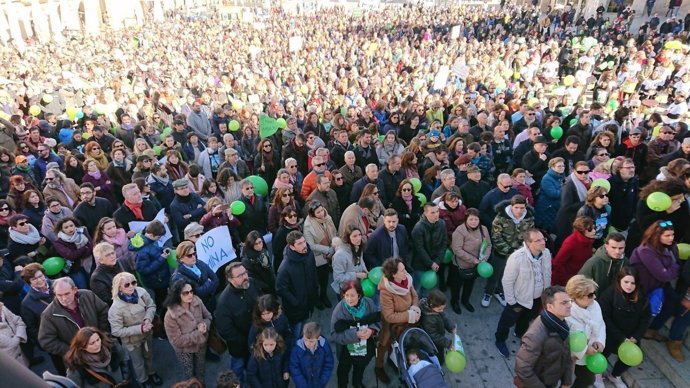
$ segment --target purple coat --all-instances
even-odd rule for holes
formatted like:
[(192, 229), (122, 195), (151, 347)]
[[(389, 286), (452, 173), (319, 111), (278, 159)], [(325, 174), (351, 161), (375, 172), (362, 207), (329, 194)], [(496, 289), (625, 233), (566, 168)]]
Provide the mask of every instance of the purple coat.
[(82, 179), (82, 183), (91, 183), (95, 187), (99, 187), (102, 188), (94, 193), (99, 197), (106, 199), (112, 203), (115, 204), (114, 198), (112, 194), (112, 184), (109, 179), (105, 172), (101, 172), (99, 179), (94, 178), (91, 174), (85, 173)]
[(644, 244), (636, 248), (633, 252), (630, 259), (630, 265), (637, 268), (639, 273), (640, 282), (646, 294), (657, 288), (661, 287), (678, 278), (680, 267), (677, 259), (678, 255), (678, 246), (674, 244), (671, 249), (666, 249), (660, 254), (653, 246)]

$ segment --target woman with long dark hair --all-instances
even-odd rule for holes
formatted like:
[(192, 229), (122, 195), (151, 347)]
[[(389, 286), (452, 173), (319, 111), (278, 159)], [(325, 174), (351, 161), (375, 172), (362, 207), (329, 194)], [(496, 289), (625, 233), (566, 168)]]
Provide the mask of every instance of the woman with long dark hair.
[(73, 217), (67, 217), (60, 220), (55, 224), (54, 231), (57, 236), (53, 246), (57, 254), (65, 259), (67, 263), (66, 267), (66, 271), (78, 287), (83, 289), (88, 288), (88, 281), (94, 266), (92, 251), (93, 247), (91, 239), (85, 227), (81, 226), (78, 220)]
[[(642, 290), (637, 272), (634, 268), (624, 266), (617, 275), (615, 284), (604, 290), (599, 299), (599, 303), (606, 326), (606, 345), (604, 353), (607, 357), (618, 349), (623, 342), (629, 341), (638, 345), (650, 321), (650, 311)], [(630, 368), (619, 359), (615, 364), (612, 371), (604, 375), (618, 388), (626, 386), (622, 381), (620, 375)]]
[(367, 278), (368, 272), (365, 264), (363, 260), (363, 254), (365, 249), (365, 245), (362, 239), (362, 231), (354, 226), (350, 225), (340, 232), (340, 238), (334, 238), (333, 243), (335, 250), (333, 257), (333, 282), (331, 286), (336, 293), (339, 293), (343, 285), (350, 280), (361, 280)]
[(287, 244), (286, 238), (289, 233), (294, 230), (301, 231), (301, 221), (296, 207), (288, 206), (282, 210), (279, 226), (276, 232), (273, 236), (272, 243), (272, 250), (274, 254), (274, 272), (277, 272), (283, 259), (283, 252)]
[(275, 295), (268, 294), (264, 294), (257, 299), (252, 315), (252, 325), (249, 332), (248, 343), (250, 350), (253, 346), (257, 336), (261, 331), (269, 327), (274, 328), (286, 342), (286, 348), (288, 352), (294, 343), (294, 337), (286, 315), (285, 315), (279, 302)]
[(268, 231), (275, 234), (279, 226), (280, 220), (280, 216), (285, 208), (289, 206), (297, 209), (300, 207), (295, 199), (295, 194), (294, 189), (285, 187), (276, 189), (268, 211)]
[(243, 265), (247, 270), (251, 278), (256, 279), (262, 292), (263, 293), (275, 294), (275, 274), (273, 270), (273, 261), (270, 253), (262, 235), (258, 231), (254, 230), (249, 233), (246, 238), (240, 255)]
[(30, 222), (35, 228), (40, 230), (42, 221), (46, 208), (42, 195), (36, 190), (26, 190), (22, 196), (22, 206), (23, 210), (22, 213), (28, 217)]
[(277, 150), (273, 149), (273, 143), (268, 139), (264, 139), (259, 142), (256, 155), (254, 158), (254, 167), (256, 174), (262, 177), (267, 182), (274, 182), (276, 178), (278, 170), (280, 169), (280, 157)]
[(119, 366), (121, 361), (118, 353), (113, 352), (114, 348), (112, 342), (107, 334), (93, 327), (84, 327), (79, 330), (71, 341), (69, 349), (63, 358), (68, 369), (67, 377), (73, 381), (76, 385), (82, 388), (93, 388), (112, 387), (123, 382)]

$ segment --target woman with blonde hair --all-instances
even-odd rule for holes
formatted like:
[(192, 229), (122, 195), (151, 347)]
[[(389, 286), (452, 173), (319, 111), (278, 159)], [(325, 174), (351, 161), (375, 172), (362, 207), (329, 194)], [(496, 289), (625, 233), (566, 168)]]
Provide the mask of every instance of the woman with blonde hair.
[(156, 310), (155, 302), (144, 288), (138, 287), (135, 276), (127, 272), (122, 272), (114, 276), (112, 283), (112, 304), (108, 312), (108, 318), (111, 328), (111, 334), (119, 338), (129, 354), (133, 364), (137, 380), (144, 388), (162, 384), (162, 380), (153, 369), (152, 355), (152, 336), (153, 321)]
[(147, 142), (142, 138), (136, 138), (134, 142), (133, 152), (134, 158), (144, 155), (144, 151), (151, 149), (151, 148)]
[(565, 318), (571, 333), (578, 332), (583, 332), (588, 340), (587, 346), (581, 352), (572, 352), (575, 362), (575, 380), (571, 388), (587, 388), (592, 385), (603, 386), (603, 380), (601, 375), (595, 375), (587, 368), (585, 360), (587, 355), (604, 352), (606, 340), (606, 327), (600, 307), (596, 300), (597, 283), (583, 275), (575, 275), (566, 283), (566, 292), (572, 300), (571, 316)]

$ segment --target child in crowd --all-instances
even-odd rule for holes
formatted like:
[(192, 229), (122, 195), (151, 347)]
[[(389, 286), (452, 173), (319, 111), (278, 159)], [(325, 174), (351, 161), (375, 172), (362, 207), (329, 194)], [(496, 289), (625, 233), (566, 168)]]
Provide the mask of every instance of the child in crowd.
[(160, 307), (167, 294), (167, 290), (171, 274), (167, 259), (170, 249), (162, 247), (158, 244), (158, 240), (166, 233), (164, 226), (160, 221), (154, 220), (147, 225), (143, 232), (143, 237), (135, 236), (130, 242), (129, 249), (136, 252), (135, 262), (137, 271), (140, 275), (145, 287), (152, 289), (155, 294), (156, 305)]
[(446, 332), (453, 334), (457, 327), (452, 323), (444, 313), (447, 303), (447, 299), (444, 293), (437, 289), (430, 291), (428, 297), (421, 300), (419, 304), (422, 312), (421, 323), (421, 328), (429, 334), (438, 351), (439, 360), (443, 365), (445, 357), (445, 351), (453, 345), (452, 337), (445, 336)]
[(259, 333), (267, 328), (272, 328), (280, 335), (284, 342), (285, 346), (285, 353), (289, 354), (291, 349), (294, 344), (294, 338), (288, 321), (277, 299), (274, 295), (267, 294), (259, 297), (254, 308), (252, 319), (252, 327), (250, 328), (248, 342), (250, 349), (254, 347), (254, 343)]
[(292, 377), (296, 388), (323, 388), (327, 385), (334, 368), (334, 358), (329, 344), (325, 338), (321, 336), (321, 329), (319, 324), (315, 322), (309, 322), (304, 325), (302, 333), (303, 337), (298, 340), (292, 350), (289, 365), (290, 376)]
[(408, 360), (408, 373), (413, 380), (418, 386), (426, 388), (446, 388), (448, 387), (439, 368), (423, 358), (419, 350), (413, 348), (408, 351), (406, 355)]
[(262, 388), (266, 387), (270, 388), (287, 387), (289, 381), (290, 375), (288, 371), (288, 358), (285, 352), (285, 345), (281, 337), (273, 327), (266, 327), (256, 338), (256, 342), (246, 370), (247, 382), (250, 388)]

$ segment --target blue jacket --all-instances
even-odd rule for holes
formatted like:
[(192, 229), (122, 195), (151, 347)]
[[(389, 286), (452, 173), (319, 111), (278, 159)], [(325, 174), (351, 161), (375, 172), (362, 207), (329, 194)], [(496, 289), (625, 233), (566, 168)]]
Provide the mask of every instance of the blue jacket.
[[(199, 222), (206, 211), (204, 208), (205, 203), (197, 193), (189, 193), (188, 197), (184, 200), (178, 195), (176, 195), (170, 204), (170, 212), (172, 221), (177, 227), (181, 231), (192, 222)], [(190, 213), (191, 218), (185, 219), (183, 216)]]
[(514, 195), (519, 194), (515, 188), (512, 188), (505, 194), (496, 187), (488, 192), (483, 198), (479, 207), (481, 223), (489, 228), (491, 227), (493, 220), (496, 216), (495, 207), (500, 202), (511, 199)]
[(21, 277), (21, 271), (15, 271), (9, 260), (5, 260), (0, 268), (0, 302), (4, 303), (14, 314), (19, 315), (21, 301), (24, 296), (23, 288), (25, 283)]
[(350, 197), (350, 202), (355, 203), (359, 200), (365, 186), (370, 183), (374, 184), (377, 186), (379, 193), (379, 197), (383, 204), (387, 204), (386, 197), (384, 182), (379, 178), (372, 182), (369, 178), (365, 175), (353, 184)]
[(174, 191), (171, 180), (168, 181), (167, 185), (164, 185), (150, 175), (146, 180), (149, 185), (151, 190), (154, 192), (156, 197), (160, 203), (162, 207), (166, 209), (166, 211), (169, 210), (171, 204), (175, 196)]
[(564, 176), (551, 169), (549, 169), (542, 179), (540, 186), (540, 194), (537, 199), (535, 207), (535, 223), (537, 227), (543, 228), (551, 232), (555, 232), (555, 223), (557, 214), (560, 207), (561, 197), (561, 187), (565, 178)]
[(291, 353), (289, 365), (290, 374), (295, 384), (295, 388), (323, 388), (327, 385), (334, 368), (334, 358), (330, 347), (326, 339), (321, 335), (318, 340), (316, 349), (313, 352), (306, 348), (303, 339), (299, 339), (293, 348)]
[(157, 241), (154, 241), (142, 234), (144, 245), (138, 249), (129, 244), (129, 249), (136, 252), (135, 265), (136, 263), (136, 269), (144, 283), (145, 287), (149, 288), (158, 289), (167, 288), (171, 277), (170, 269), (165, 257), (161, 256), (164, 249), (158, 245)]
[(264, 352), (265, 360), (259, 360), (253, 354), (249, 361), (246, 370), (246, 376), (249, 388), (287, 388), (289, 380), (283, 380), (282, 375), (288, 371), (289, 356), (275, 349), (273, 356), (269, 356)]
[(39, 184), (44, 180), (47, 169), (47, 165), (52, 162), (56, 162), (58, 164), (61, 171), (64, 171), (64, 163), (62, 158), (56, 154), (51, 151), (47, 160), (40, 157), (36, 158), (36, 159), (33, 165), (34, 172), (34, 176)]
[[(381, 266), (384, 260), (393, 256), (392, 240), (384, 225), (377, 228), (368, 239), (363, 257), (367, 267), (370, 270), (377, 266)], [(407, 231), (404, 225), (398, 224), (395, 233), (398, 246), (399, 255), (405, 263), (409, 263), (411, 258)]]
[(216, 302), (215, 293), (218, 287), (219, 283), (217, 276), (207, 264), (201, 260), (197, 260), (196, 267), (201, 270), (201, 275), (197, 276), (191, 269), (178, 262), (178, 266), (171, 276), (171, 284), (178, 280), (187, 280), (193, 287), (195, 295), (199, 297), (204, 303), (209, 312), (214, 312)]
[[(190, 162), (196, 161), (195, 160), (195, 154), (194, 147), (191, 143), (187, 142), (185, 142), (182, 147), (182, 153), (183, 151), (185, 161)], [(204, 151), (206, 147), (205, 146), (201, 141), (199, 141), (196, 147), (199, 151), (200, 152)]]

